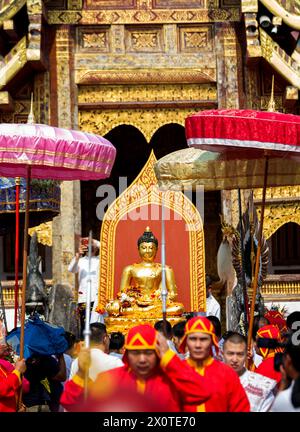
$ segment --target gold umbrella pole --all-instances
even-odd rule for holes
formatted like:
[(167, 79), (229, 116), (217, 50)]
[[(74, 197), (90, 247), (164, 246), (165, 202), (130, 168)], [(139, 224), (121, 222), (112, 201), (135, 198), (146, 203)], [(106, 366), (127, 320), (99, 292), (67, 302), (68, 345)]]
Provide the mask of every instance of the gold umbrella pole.
[(250, 202), (250, 228), (251, 248), (251, 252), (250, 256), (251, 264), (251, 274), (253, 278), (255, 266), (255, 262), (254, 243), (254, 209), (253, 194), (253, 190), (252, 190), (249, 198)]
[(253, 288), (251, 305), (250, 314), (248, 334), (248, 347), (251, 347), (253, 328), (254, 314), (256, 297), (258, 282), (258, 277), (260, 265), (261, 246), (262, 240), (263, 230), (264, 212), (265, 208), (266, 192), (267, 185), (268, 169), (268, 157), (266, 157), (265, 162), (264, 181), (263, 190), (261, 210), (261, 214), (259, 231), (257, 251), (256, 254), (255, 271), (253, 283)]
[[(263, 226), (265, 205), (266, 195), (267, 182), (268, 172), (268, 167), (269, 161), (267, 155), (265, 158), (265, 166), (264, 177), (263, 190), (261, 212), (260, 226), (259, 228), (258, 245), (256, 254), (255, 271), (253, 285), (252, 299), (250, 313), (250, 317), (248, 333), (248, 348), (251, 348), (253, 330), (253, 326), (255, 305), (256, 295), (257, 291), (258, 279), (259, 267), (261, 251), (261, 247), (263, 231)], [(268, 106), (268, 112), (275, 112), (276, 110), (274, 94), (274, 74), (272, 78), (271, 97)]]

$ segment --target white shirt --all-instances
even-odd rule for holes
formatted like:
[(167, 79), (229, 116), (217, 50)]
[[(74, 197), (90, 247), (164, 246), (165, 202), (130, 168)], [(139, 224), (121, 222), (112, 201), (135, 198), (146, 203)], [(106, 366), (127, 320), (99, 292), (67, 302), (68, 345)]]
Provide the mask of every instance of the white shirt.
[[(72, 260), (67, 270), (73, 273), (78, 273), (79, 284), (78, 293), (78, 303), (85, 303), (88, 286), (89, 276), (89, 261), (88, 256), (82, 256), (77, 262), (75, 256)], [(99, 276), (99, 256), (92, 256), (91, 259), (91, 302), (94, 302), (96, 299), (98, 294)]]
[(294, 381), (293, 380), (289, 388), (285, 390), (279, 392), (276, 397), (270, 411), (273, 412), (300, 412), (300, 407), (296, 408), (293, 405), (291, 400), (292, 390), (294, 385)]
[(250, 405), (250, 412), (268, 412), (273, 402), (275, 397), (274, 393), (276, 390), (277, 382), (272, 379), (251, 371), (246, 370), (239, 378), (242, 385), (247, 395)]
[[(118, 358), (105, 353), (98, 348), (91, 348), (91, 365), (89, 371), (89, 378), (94, 381), (98, 374), (112, 369), (123, 366), (122, 360)], [(71, 368), (69, 379), (71, 379), (78, 371), (78, 359), (74, 359), (72, 363)]]
[(260, 365), (263, 360), (263, 357), (256, 353), (255, 349), (253, 347), (253, 361), (256, 368)]
[(212, 294), (208, 294), (210, 295), (206, 298), (206, 316), (212, 316), (210, 315), (216, 316), (219, 320), (221, 319), (220, 314), (220, 305), (213, 295)]

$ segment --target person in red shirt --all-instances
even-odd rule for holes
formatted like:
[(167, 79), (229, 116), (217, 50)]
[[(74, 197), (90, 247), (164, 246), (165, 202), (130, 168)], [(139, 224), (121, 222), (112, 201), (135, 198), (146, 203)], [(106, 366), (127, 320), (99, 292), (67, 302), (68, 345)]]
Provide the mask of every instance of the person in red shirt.
[(79, 370), (72, 380), (67, 381), (60, 402), (67, 411), (182, 411), (185, 406), (197, 406), (207, 401), (211, 394), (211, 390), (206, 380), (193, 371), (188, 365), (182, 362), (176, 354), (169, 349), (165, 338), (157, 333), (153, 327), (145, 324), (131, 328), (127, 334), (123, 358), (124, 366), (99, 374), (95, 382), (89, 384), (87, 401), (84, 401), (83, 392), (84, 377), (89, 365), (89, 350), (82, 350), (78, 357)]
[[(16, 362), (14, 367), (11, 363), (2, 358), (7, 349), (7, 345), (0, 345), (0, 412), (17, 412), (17, 404), (19, 397), (20, 388), (22, 384), (22, 374), (26, 371), (26, 366), (25, 359), (20, 360)], [(28, 391), (29, 385), (27, 380), (23, 386), (23, 391)]]
[[(276, 353), (283, 352), (283, 349), (279, 347), (271, 348), (272, 344), (273, 346), (281, 342), (281, 337), (280, 332), (277, 326), (273, 325), (267, 325), (262, 327), (257, 331), (256, 340), (256, 347), (257, 353), (263, 357), (263, 360), (255, 370), (255, 372), (275, 380), (279, 383), (281, 379), (281, 373), (276, 371), (274, 367), (274, 358)], [(260, 346), (264, 345), (265, 347)]]
[(187, 346), (190, 356), (183, 363), (187, 364), (202, 377), (206, 378), (212, 391), (212, 395), (209, 399), (198, 405), (185, 405), (183, 410), (192, 412), (196, 411), (201, 412), (250, 412), (250, 405), (247, 396), (236, 373), (227, 365), (215, 359), (212, 354), (212, 348), (214, 345), (217, 355), (219, 350), (218, 343), (213, 324), (205, 317), (194, 317), (187, 322), (185, 328), (185, 335), (180, 346), (180, 350), (184, 353)]

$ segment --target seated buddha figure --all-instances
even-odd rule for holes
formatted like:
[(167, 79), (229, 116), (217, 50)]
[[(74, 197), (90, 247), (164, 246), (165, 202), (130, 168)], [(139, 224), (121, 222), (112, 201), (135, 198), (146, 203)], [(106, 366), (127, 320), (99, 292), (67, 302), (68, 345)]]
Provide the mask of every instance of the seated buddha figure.
[[(141, 261), (127, 266), (123, 269), (120, 287), (120, 291), (117, 295), (117, 299), (109, 302), (106, 306), (106, 310), (110, 316), (121, 316), (141, 318), (142, 317), (159, 317), (162, 313), (161, 291), (162, 287), (162, 264), (154, 262), (158, 247), (158, 241), (147, 226), (145, 233), (138, 239), (137, 245)], [(171, 267), (165, 265), (165, 273), (166, 287), (168, 292), (167, 299), (167, 316), (180, 316), (184, 311), (183, 305), (174, 301), (177, 295), (177, 289), (175, 281), (174, 273)]]

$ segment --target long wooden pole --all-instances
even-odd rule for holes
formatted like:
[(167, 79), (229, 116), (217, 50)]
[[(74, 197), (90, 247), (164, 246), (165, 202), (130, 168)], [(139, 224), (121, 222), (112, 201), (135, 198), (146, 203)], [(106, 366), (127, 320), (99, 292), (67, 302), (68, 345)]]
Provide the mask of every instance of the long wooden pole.
[(30, 190), (31, 168), (30, 166), (27, 166), (26, 185), (26, 196), (25, 213), (24, 234), (23, 257), (23, 266), (22, 289), (21, 314), (21, 320), (20, 343), (20, 359), (23, 359), (24, 355), (24, 347), (25, 325), (25, 302), (27, 282), (27, 268), (28, 246), (28, 238), (29, 216), (29, 210)]
[(20, 225), (19, 216), (20, 212), (19, 211), (19, 206), (20, 184), (20, 177), (15, 177), (16, 193), (15, 216), (15, 223), (16, 221), (15, 230), (15, 285), (14, 308), (14, 327), (17, 327), (18, 310), (18, 306), (19, 299), (18, 301), (19, 293), (19, 283), (18, 279), (19, 265), (19, 229)]
[(266, 192), (267, 185), (268, 169), (268, 165), (269, 161), (267, 156), (265, 159), (264, 181), (263, 188), (260, 223), (258, 239), (258, 244), (256, 254), (255, 271), (253, 285), (252, 301), (251, 304), (250, 315), (248, 335), (248, 348), (251, 348), (253, 330), (253, 326), (255, 306), (257, 289), (258, 283), (258, 279), (260, 263), (261, 247), (263, 231), (264, 212), (265, 208)]

